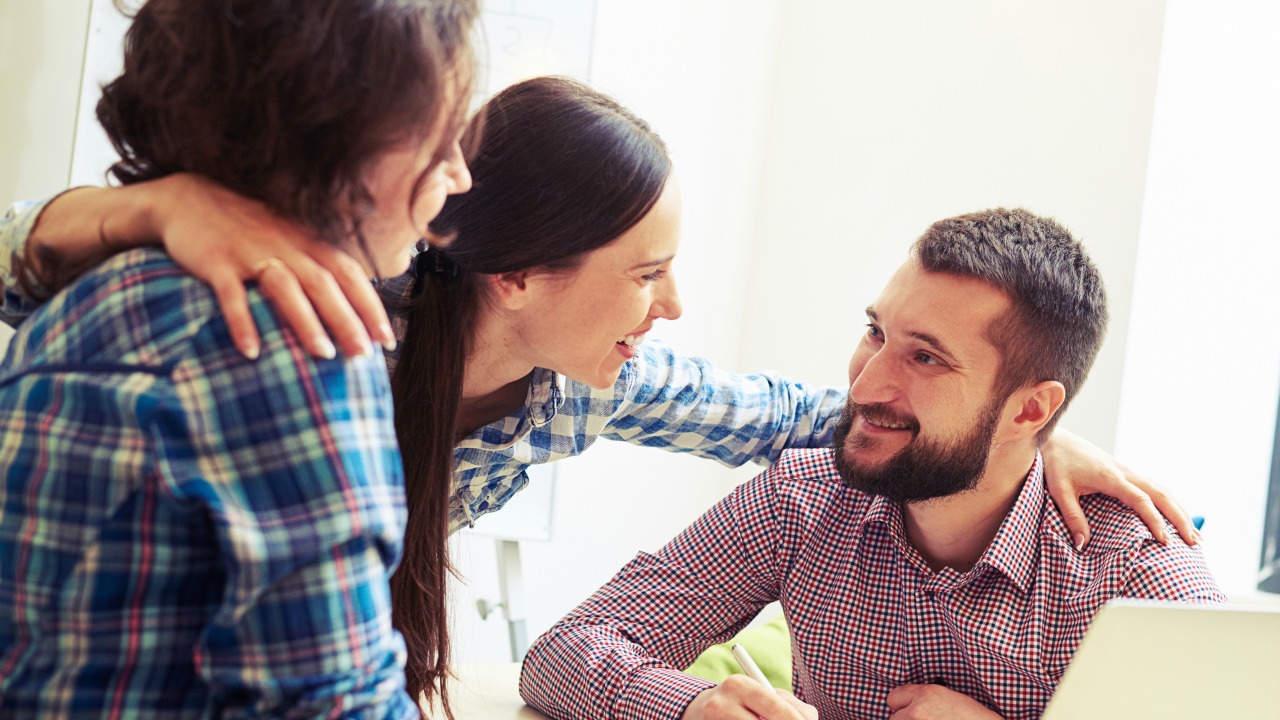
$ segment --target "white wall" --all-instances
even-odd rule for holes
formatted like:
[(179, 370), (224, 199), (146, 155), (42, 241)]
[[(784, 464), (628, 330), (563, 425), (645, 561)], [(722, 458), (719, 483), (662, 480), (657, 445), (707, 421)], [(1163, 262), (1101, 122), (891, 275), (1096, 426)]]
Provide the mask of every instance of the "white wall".
[(82, 66), (85, 52), (90, 0), (0, 0), (0, 90), (5, 100), (4, 112), (0, 112), (0, 203), (7, 204), (11, 199), (37, 197), (53, 193), (67, 186), (70, 171)]
[(1107, 341), (1090, 378), (1063, 423), (1106, 448), (1112, 445), (1161, 32), (1163, 2), (969, 0), (962, 3), (928, 0), (887, 3), (804, 1), (788, 5), (779, 52), (778, 78), (750, 291), (744, 302), (742, 366), (774, 366), (800, 376), (834, 383), (845, 378), (848, 357), (865, 324), (864, 309), (905, 256), (907, 247), (932, 221), (960, 213), (998, 206), (1021, 206), (1059, 219), (1085, 242), (1106, 279), (1113, 317)]
[(1280, 231), (1274, 217), (1280, 202), (1280, 75), (1280, 3), (1235, 1), (1210, 3), (1171, 0), (1158, 90), (1126, 368), (1119, 408), (1117, 453), (1168, 485), (1193, 513), (1206, 516), (1205, 548), (1212, 569), (1229, 594), (1249, 594), (1256, 582), (1280, 377), (1280, 290)]
[[(0, 213), (15, 199), (46, 196), (65, 188), (69, 179), (90, 0), (0, 0), (0, 93), (5, 99), (4, 111), (0, 113)], [(0, 325), (0, 358), (13, 332), (6, 326)]]

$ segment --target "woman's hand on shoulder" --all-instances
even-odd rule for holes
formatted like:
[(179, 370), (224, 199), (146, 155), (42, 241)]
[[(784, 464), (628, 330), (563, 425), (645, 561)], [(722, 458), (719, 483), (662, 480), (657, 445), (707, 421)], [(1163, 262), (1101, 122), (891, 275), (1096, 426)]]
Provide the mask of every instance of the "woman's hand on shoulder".
[(345, 251), (310, 237), (305, 231), (273, 214), (264, 204), (237, 194), (199, 175), (180, 173), (153, 182), (149, 223), (169, 254), (179, 265), (213, 287), (237, 349), (252, 360), (259, 355), (261, 342), (247, 305), (245, 283), (254, 280), (314, 356), (328, 358), (336, 356), (335, 342), (345, 355), (368, 355), (372, 340), (391, 350), (396, 344), (384, 306), (361, 265)]
[(1061, 428), (1055, 430), (1042, 449), (1046, 484), (1066, 523), (1078, 548), (1082, 548), (1089, 540), (1089, 527), (1078, 498), (1087, 494), (1101, 493), (1117, 499), (1138, 514), (1159, 541), (1167, 543), (1169, 539), (1165, 519), (1170, 522), (1189, 546), (1199, 542), (1199, 536), (1190, 517), (1175, 499), (1159, 485), (1141, 477), (1097, 446)]

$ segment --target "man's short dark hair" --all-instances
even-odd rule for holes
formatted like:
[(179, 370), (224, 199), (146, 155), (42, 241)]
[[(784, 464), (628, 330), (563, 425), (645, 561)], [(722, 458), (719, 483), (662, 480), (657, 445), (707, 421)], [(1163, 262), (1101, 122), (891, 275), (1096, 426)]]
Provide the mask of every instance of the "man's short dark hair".
[(994, 285), (1009, 296), (1013, 306), (1006, 315), (993, 321), (987, 330), (987, 339), (1001, 352), (1002, 360), (995, 384), (996, 398), (1005, 398), (1026, 385), (1054, 379), (1063, 384), (1066, 392), (1063, 406), (1037, 436), (1043, 442), (1086, 378), (1102, 342), (1108, 319), (1105, 291), (1101, 276), (1080, 243), (1059, 223), (1021, 209), (993, 209), (942, 220), (931, 226), (913, 246), (912, 253), (926, 271), (976, 278)]

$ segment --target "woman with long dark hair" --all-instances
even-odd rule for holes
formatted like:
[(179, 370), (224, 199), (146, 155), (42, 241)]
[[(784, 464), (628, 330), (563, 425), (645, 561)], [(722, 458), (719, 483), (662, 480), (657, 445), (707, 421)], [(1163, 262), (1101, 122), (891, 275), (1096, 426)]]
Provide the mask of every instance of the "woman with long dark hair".
[[(388, 575), (401, 558), (405, 517), (402, 464), (395, 441), (388, 374), (380, 356), (314, 361), (254, 290), (247, 306), (268, 342), (254, 363), (237, 352), (211, 290), (155, 249), (126, 251), (93, 268), (40, 264), (69, 284), (19, 327), (0, 373), (0, 714), (6, 717), (419, 716), (417, 701), (404, 692), (404, 645), (393, 629)], [(126, 186), (179, 173), (198, 173), (261, 203), (277, 217), (306, 229), (325, 249), (347, 253), (366, 281), (406, 271), (414, 245), (450, 193), (465, 192), (471, 182), (457, 144), (471, 87), (470, 31), (478, 10), (470, 0), (150, 0), (137, 11), (127, 37), (123, 73), (104, 88), (97, 114), (121, 158), (110, 170)], [(226, 240), (251, 245), (261, 239), (244, 235)]]
[(398, 434), (405, 461), (409, 508), (405, 561), (393, 581), (397, 620), (414, 658), (418, 646), (435, 649), (436, 665), (424, 667), (419, 677), (410, 661), (410, 686), (438, 681), (443, 671), (444, 592), (448, 566), (445, 547), (448, 532), (501, 505), (525, 484), (528, 465), (578, 454), (601, 436), (685, 451), (735, 464), (773, 460), (782, 449), (831, 442), (823, 422), (837, 414), (844, 394), (835, 388), (809, 388), (776, 376), (728, 374), (643, 340), (656, 320), (678, 318), (681, 309), (670, 267), (678, 248), (680, 197), (664, 144), (648, 125), (610, 98), (570, 79), (547, 77), (522, 82), (499, 93), (481, 111), (483, 131), (471, 166), (477, 183), (471, 192), (450, 198), (431, 228), (441, 238), (418, 256), (407, 302), (401, 303), (403, 343), (393, 374)]

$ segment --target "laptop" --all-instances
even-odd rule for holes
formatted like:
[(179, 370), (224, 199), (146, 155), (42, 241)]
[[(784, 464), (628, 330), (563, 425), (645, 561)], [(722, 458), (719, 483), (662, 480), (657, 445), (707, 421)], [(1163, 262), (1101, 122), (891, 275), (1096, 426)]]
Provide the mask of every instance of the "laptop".
[(1280, 606), (1205, 606), (1146, 600), (1119, 599), (1108, 602), (1096, 615), (1041, 720), (1215, 720), (1221, 718), (1280, 719)]

